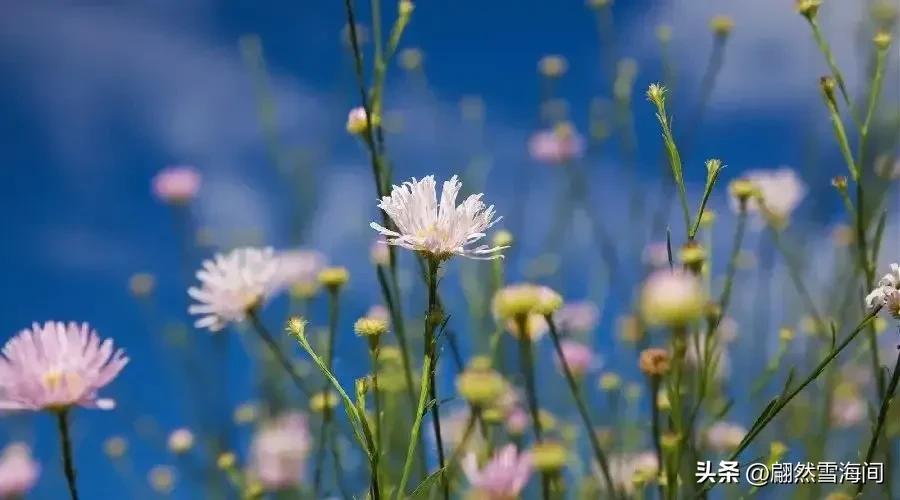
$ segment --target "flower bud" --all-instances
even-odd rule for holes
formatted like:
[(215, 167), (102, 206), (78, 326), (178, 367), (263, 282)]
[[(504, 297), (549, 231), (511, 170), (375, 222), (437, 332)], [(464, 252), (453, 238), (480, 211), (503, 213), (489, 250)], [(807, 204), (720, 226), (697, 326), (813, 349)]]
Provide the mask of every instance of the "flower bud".
[(733, 19), (731, 17), (724, 15), (716, 15), (710, 21), (710, 28), (715, 36), (724, 38), (728, 36), (733, 29), (735, 24)]
[(507, 383), (499, 373), (492, 369), (483, 369), (480, 367), (469, 367), (459, 375), (456, 380), (456, 388), (461, 397), (474, 407), (479, 408), (489, 406), (502, 396), (504, 392), (508, 389)]
[(514, 240), (511, 232), (504, 229), (496, 232), (493, 238), (493, 246), (508, 247), (512, 245)]
[(354, 325), (354, 331), (358, 336), (365, 337), (372, 337), (376, 338), (387, 332), (388, 328), (388, 323), (384, 318), (370, 317), (364, 317), (357, 320)]
[(235, 454), (231, 452), (224, 452), (217, 456), (216, 464), (219, 469), (226, 470), (234, 468), (237, 462), (237, 459)]
[(817, 14), (819, 8), (821, 4), (821, 0), (797, 0), (796, 7), (798, 12), (805, 17), (810, 20), (814, 18)]
[(707, 254), (702, 245), (694, 241), (686, 244), (681, 248), (679, 255), (679, 259), (685, 266), (694, 270), (698, 270), (706, 260)]
[(343, 267), (327, 267), (320, 272), (318, 276), (318, 280), (321, 285), (333, 291), (346, 284), (349, 280), (349, 273), (347, 269)]
[(665, 101), (666, 88), (658, 83), (654, 83), (649, 86), (646, 93), (648, 100), (659, 106), (663, 105)]
[(371, 121), (372, 126), (377, 126), (380, 122), (380, 117), (376, 114), (372, 115), (371, 120), (367, 119), (366, 109), (362, 107), (356, 107), (349, 112), (346, 124), (346, 129), (350, 134), (357, 135), (365, 133), (368, 129), (369, 121)]
[(398, 12), (399, 16), (404, 17), (409, 17), (412, 13), (415, 8), (414, 3), (410, 0), (400, 0), (398, 6)]
[(873, 38), (873, 42), (877, 49), (882, 51), (888, 49), (890, 45), (892, 40), (891, 33), (887, 31), (880, 31), (875, 34)]
[(542, 472), (558, 472), (564, 467), (568, 458), (568, 451), (564, 445), (555, 441), (546, 441), (535, 444), (531, 450), (532, 462), (535, 469)]
[(752, 181), (748, 179), (739, 179), (732, 181), (729, 185), (729, 191), (732, 196), (741, 202), (745, 202), (756, 192), (756, 188)]

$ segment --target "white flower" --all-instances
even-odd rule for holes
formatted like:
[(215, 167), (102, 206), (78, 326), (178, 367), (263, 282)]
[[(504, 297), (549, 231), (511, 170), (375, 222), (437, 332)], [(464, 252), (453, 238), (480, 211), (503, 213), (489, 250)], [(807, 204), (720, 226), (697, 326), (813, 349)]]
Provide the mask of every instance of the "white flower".
[(713, 424), (707, 429), (705, 434), (706, 442), (712, 450), (722, 453), (731, 451), (738, 447), (747, 433), (747, 429), (738, 424), (724, 421), (720, 421)]
[(201, 284), (201, 288), (191, 287), (187, 293), (200, 303), (189, 306), (189, 313), (203, 316), (194, 323), (197, 328), (206, 328), (214, 332), (221, 330), (229, 323), (242, 321), (249, 310), (263, 302), (271, 292), (273, 283), (279, 267), (279, 262), (275, 257), (272, 248), (238, 248), (226, 254), (216, 254), (214, 259), (203, 261), (203, 269), (199, 270), (196, 275)]
[[(787, 219), (806, 195), (807, 188), (794, 169), (785, 167), (772, 170), (757, 170), (745, 172), (745, 178), (751, 182), (758, 192), (759, 197), (766, 212), (779, 219)], [(760, 204), (756, 197), (749, 197), (746, 207), (748, 212), (760, 212)], [(738, 200), (731, 198), (732, 207), (737, 213), (738, 207)]]
[(23, 498), (36, 483), (40, 472), (40, 465), (33, 460), (30, 448), (23, 443), (16, 442), (7, 446), (0, 454), (0, 498)]
[(882, 277), (877, 286), (873, 291), (868, 294), (865, 300), (867, 307), (871, 309), (881, 306), (896, 318), (900, 319), (900, 285), (900, 265), (895, 263), (891, 265), (891, 272)]
[(494, 205), (488, 206), (481, 200), (482, 194), (469, 195), (458, 207), (455, 202), (462, 185), (456, 176), (444, 182), (439, 205), (436, 196), (436, 184), (433, 176), (428, 176), (419, 181), (414, 178), (400, 186), (393, 186), (391, 195), (382, 198), (378, 205), (393, 221), (399, 231), (392, 231), (372, 221), (371, 227), (386, 237), (388, 243), (427, 254), (437, 259), (446, 259), (454, 255), (472, 258), (490, 259), (503, 257), (498, 252), (507, 247), (490, 247), (483, 245), (474, 248), (468, 247), (485, 236), (485, 231), (501, 219), (494, 220)]

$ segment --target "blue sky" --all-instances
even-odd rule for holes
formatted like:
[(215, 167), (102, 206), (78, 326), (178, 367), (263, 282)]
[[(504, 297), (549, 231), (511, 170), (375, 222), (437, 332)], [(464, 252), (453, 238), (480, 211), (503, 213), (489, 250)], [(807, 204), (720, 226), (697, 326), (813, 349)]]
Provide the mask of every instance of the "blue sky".
[[(4, 158), (0, 173), (0, 220), (6, 236), (0, 250), (5, 267), (0, 286), (0, 339), (38, 320), (87, 320), (130, 352), (133, 362), (108, 392), (130, 402), (132, 414), (153, 414), (165, 429), (180, 424), (182, 409), (161, 402), (168, 392), (180, 390), (178, 375), (164, 369), (165, 354), (127, 289), (127, 277), (139, 270), (160, 275), (158, 305), (166, 319), (180, 318), (186, 302), (177, 227), (170, 211), (151, 197), (148, 181), (166, 164), (193, 163), (204, 173), (204, 190), (191, 212), (194, 221), (222, 238), (236, 231), (258, 233), (263, 241), (283, 248), (290, 244), (288, 211), (292, 198), (267, 156), (256, 115), (253, 89), (236, 42), (244, 34), (258, 34), (265, 50), (278, 107), (278, 127), (283, 143), (313, 157), (319, 201), (305, 240), (354, 272), (347, 321), (374, 301), (374, 283), (365, 253), (372, 236), (366, 222), (376, 215), (365, 152), (342, 132), (346, 111), (358, 102), (352, 70), (338, 33), (345, 24), (342, 2), (179, 2), (163, 1), (61, 7), (50, 2), (6, 4), (0, 22), (0, 101)], [(404, 130), (388, 139), (400, 177), (459, 173), (473, 153), (473, 138), (461, 128), (457, 103), (465, 95), (481, 95), (487, 107), (486, 136), (494, 166), (487, 180), (487, 196), (501, 214), (509, 211), (513, 175), (530, 177), (528, 214), (539, 228), (552, 195), (543, 188), (555, 175), (527, 160), (525, 141), (538, 122), (536, 62), (545, 53), (563, 54), (572, 68), (558, 87), (580, 129), (586, 128), (587, 105), (594, 96), (609, 98), (608, 76), (599, 70), (596, 24), (592, 14), (580, 1), (420, 2), (402, 45), (423, 48), (429, 89), (424, 95), (398, 68), (392, 66), (387, 106), (404, 112)], [(677, 67), (676, 126), (687, 123), (710, 47), (709, 17), (717, 13), (731, 14), (737, 23), (695, 153), (688, 158), (688, 180), (694, 185), (703, 181), (702, 159), (712, 155), (725, 159), (728, 179), (745, 169), (805, 163), (811, 143), (815, 156), (812, 192), (828, 192), (826, 178), (843, 173), (818, 96), (817, 78), (827, 71), (802, 19), (787, 0), (700, 1), (619, 1), (614, 10), (617, 55), (638, 60), (634, 108), (640, 152), (638, 178), (651, 185), (658, 173), (659, 135), (652, 111), (640, 94), (662, 75), (653, 29), (663, 21), (674, 28), (672, 53)], [(79, 414), (85, 490), (91, 498), (117, 488), (96, 479), (108, 468), (97, 443), (112, 432), (132, 432), (115, 413)], [(852, 65), (859, 14), (850, 1), (823, 6), (824, 27), (853, 88), (859, 90), (865, 69)], [(55, 438), (46, 418), (38, 417), (36, 440), (49, 477), (40, 487), (44, 494), (62, 485), (54, 460)], [(621, 158), (612, 152), (589, 160), (595, 192), (603, 192), (621, 177)], [(834, 200), (802, 208), (823, 226), (837, 219)], [(896, 59), (886, 83), (886, 98), (897, 100)], [(616, 214), (622, 197), (611, 192), (599, 209)], [(165, 458), (157, 447), (145, 447), (142, 466)], [(250, 391), (247, 382), (234, 381), (240, 391)]]

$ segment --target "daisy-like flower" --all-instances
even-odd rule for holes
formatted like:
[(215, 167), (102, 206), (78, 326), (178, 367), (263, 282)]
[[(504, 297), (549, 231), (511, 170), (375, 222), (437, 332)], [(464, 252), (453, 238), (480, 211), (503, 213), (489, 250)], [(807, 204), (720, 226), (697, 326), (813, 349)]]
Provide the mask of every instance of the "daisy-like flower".
[(303, 477), (304, 469), (311, 445), (311, 439), (306, 415), (299, 412), (289, 412), (262, 426), (253, 439), (251, 445), (250, 474), (266, 491), (277, 491), (292, 487), (300, 483)]
[[(655, 478), (658, 474), (659, 466), (655, 453), (650, 451), (635, 453), (623, 453), (610, 456), (609, 461), (610, 474), (615, 487), (629, 495), (635, 494), (637, 484), (645, 483)], [(599, 466), (594, 462), (595, 475), (600, 476), (599, 483), (604, 490), (608, 487), (602, 478)]]
[(495, 219), (494, 205), (488, 206), (481, 200), (482, 194), (469, 195), (460, 205), (456, 205), (456, 200), (462, 186), (456, 175), (444, 182), (439, 204), (437, 198), (434, 176), (427, 176), (421, 180), (413, 179), (400, 186), (393, 186), (391, 195), (383, 197), (378, 205), (390, 218), (397, 227), (397, 231), (390, 230), (374, 222), (369, 225), (385, 237), (388, 243), (422, 253), (439, 260), (445, 260), (455, 255), (478, 259), (491, 259), (503, 257), (498, 253), (506, 247), (481, 245), (474, 248), (470, 246), (485, 236), (485, 231), (501, 219)]
[(34, 486), (40, 473), (40, 466), (32, 457), (30, 448), (23, 443), (11, 443), (0, 454), (0, 498), (7, 499), (23, 498)]
[(194, 323), (197, 328), (208, 328), (211, 332), (221, 331), (228, 323), (242, 321), (251, 308), (261, 304), (271, 294), (279, 268), (279, 262), (271, 248), (260, 249), (254, 248), (238, 248), (226, 254), (216, 254), (214, 259), (205, 260), (202, 268), (196, 275), (202, 286), (189, 288), (188, 294), (199, 303), (189, 306), (189, 313), (203, 316)]
[[(800, 178), (796, 171), (786, 166), (775, 170), (755, 170), (746, 172), (744, 177), (751, 182), (758, 196), (751, 196), (746, 203), (747, 212), (760, 212), (762, 207), (767, 215), (773, 217), (778, 221), (786, 221), (806, 195), (807, 189), (805, 184)], [(732, 207), (736, 213), (739, 207), (739, 201), (732, 196), (731, 201)]]
[(747, 429), (740, 425), (729, 422), (720, 421), (713, 424), (707, 429), (705, 434), (706, 442), (712, 450), (722, 453), (731, 451), (738, 447), (747, 433)]
[(278, 252), (275, 257), (278, 262), (278, 267), (270, 287), (269, 296), (288, 288), (304, 290), (314, 290), (318, 285), (318, 273), (326, 266), (327, 262), (325, 255), (318, 251), (305, 249)]
[(562, 124), (551, 130), (544, 130), (534, 133), (529, 140), (528, 145), (529, 154), (535, 161), (551, 165), (563, 165), (579, 158), (584, 154), (584, 139), (568, 124)]
[(706, 294), (699, 279), (693, 275), (681, 270), (670, 270), (666, 268), (654, 272), (648, 277), (643, 286), (641, 294), (641, 311), (646, 322), (651, 325), (658, 326), (683, 326), (700, 317), (706, 303)]
[(510, 444), (500, 449), (482, 468), (478, 467), (477, 458), (474, 453), (470, 453), (464, 457), (461, 463), (462, 468), (475, 493), (475, 497), (484, 500), (512, 500), (517, 499), (527, 482), (532, 471), (531, 455), (527, 453), (519, 453), (514, 445)]
[(171, 166), (160, 171), (152, 180), (152, 191), (157, 198), (167, 203), (182, 204), (189, 202), (194, 198), (199, 190), (201, 182), (201, 175), (194, 167), (188, 166)]
[(0, 359), (0, 409), (13, 410), (62, 410), (76, 405), (88, 408), (111, 409), (116, 405), (112, 399), (99, 398), (97, 391), (111, 382), (129, 361), (122, 350), (115, 350), (111, 339), (101, 341), (97, 333), (86, 324), (47, 322), (42, 326), (36, 323), (29, 329), (25, 329), (5, 344)]
[(599, 319), (600, 311), (595, 303), (588, 301), (565, 303), (556, 314), (554, 318), (559, 329), (562, 331), (573, 334), (584, 334), (593, 331), (597, 326)]

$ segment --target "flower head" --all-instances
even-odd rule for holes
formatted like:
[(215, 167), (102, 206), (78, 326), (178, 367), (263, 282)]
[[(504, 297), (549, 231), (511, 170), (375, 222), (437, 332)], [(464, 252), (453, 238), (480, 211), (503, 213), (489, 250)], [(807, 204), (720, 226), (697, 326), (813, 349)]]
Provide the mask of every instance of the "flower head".
[(390, 230), (374, 222), (369, 225), (388, 239), (388, 243), (426, 254), (432, 258), (443, 260), (455, 255), (479, 259), (490, 259), (503, 257), (499, 253), (504, 247), (489, 248), (486, 244), (473, 248), (469, 247), (485, 236), (485, 231), (501, 219), (496, 219), (493, 205), (486, 207), (481, 194), (470, 195), (460, 205), (456, 205), (456, 200), (462, 186), (456, 175), (444, 182), (439, 204), (437, 200), (434, 176), (427, 176), (421, 180), (413, 179), (400, 186), (393, 186), (391, 195), (383, 197), (378, 205), (390, 218), (397, 227), (397, 231)]
[(512, 500), (518, 498), (527, 482), (532, 471), (531, 455), (527, 453), (519, 453), (514, 445), (509, 444), (500, 449), (489, 461), (479, 468), (475, 453), (470, 453), (462, 459), (462, 468), (469, 482), (477, 494), (486, 500)]
[(660, 376), (665, 374), (669, 371), (671, 356), (667, 350), (660, 348), (647, 348), (640, 353), (639, 364), (639, 368), (645, 375), (652, 376)]
[(194, 167), (188, 166), (171, 166), (160, 171), (152, 180), (152, 191), (157, 198), (167, 203), (178, 204), (183, 204), (191, 201), (196, 195), (199, 190), (201, 182), (201, 175)]
[(883, 276), (879, 281), (877, 287), (865, 298), (867, 306), (871, 309), (878, 307), (882, 307), (897, 319), (900, 319), (900, 288), (900, 265), (896, 263), (891, 264), (891, 272)]
[(584, 334), (592, 332), (597, 326), (599, 319), (600, 313), (599, 309), (595, 303), (588, 301), (565, 303), (560, 310), (556, 313), (554, 318), (559, 329), (570, 334)]
[(581, 157), (584, 153), (585, 145), (584, 140), (570, 124), (564, 123), (551, 130), (542, 130), (533, 134), (529, 140), (528, 145), (529, 154), (537, 162), (553, 165), (563, 165)]
[(207, 328), (213, 332), (223, 329), (228, 323), (242, 321), (250, 309), (261, 304), (273, 291), (280, 264), (271, 248), (238, 248), (226, 254), (216, 254), (214, 258), (203, 261), (203, 268), (195, 274), (202, 286), (189, 288), (188, 294), (198, 302), (189, 306), (189, 313), (203, 316), (194, 323), (197, 328)]
[[(759, 170), (749, 171), (745, 173), (744, 179), (750, 182), (753, 188), (753, 195), (746, 200), (746, 208), (748, 212), (761, 212), (774, 223), (785, 223), (793, 212), (806, 195), (807, 188), (794, 169), (785, 167), (773, 170)], [(732, 207), (736, 212), (739, 207), (739, 200), (732, 197)]]
[(354, 107), (348, 114), (346, 126), (348, 133), (356, 135), (361, 134), (367, 131), (370, 121), (373, 126), (377, 126), (380, 122), (380, 118), (377, 114), (373, 114), (371, 120), (367, 118), (367, 113), (363, 107)]
[(656, 271), (647, 278), (641, 293), (641, 309), (644, 319), (648, 324), (664, 326), (681, 326), (699, 318), (703, 314), (706, 301), (706, 296), (700, 281), (696, 276), (680, 270), (663, 269)]
[(563, 340), (560, 344), (563, 359), (571, 371), (576, 377), (584, 375), (590, 369), (594, 363), (594, 354), (591, 348), (579, 342), (570, 340)]
[(325, 267), (327, 260), (325, 255), (318, 251), (306, 249), (299, 249), (278, 252), (275, 256), (277, 263), (277, 270), (270, 285), (268, 294), (271, 295), (285, 289), (290, 289), (301, 296), (311, 296), (315, 291), (318, 285), (317, 277), (319, 272)]
[(111, 382), (129, 361), (122, 350), (115, 350), (111, 339), (101, 341), (97, 333), (86, 324), (47, 322), (42, 326), (36, 323), (30, 329), (26, 329), (5, 343), (0, 360), (0, 409), (17, 410), (58, 410), (77, 405), (88, 408), (111, 409), (116, 405), (112, 399), (98, 398), (97, 391)]
[(23, 498), (36, 483), (40, 472), (40, 465), (32, 458), (30, 448), (22, 442), (9, 444), (0, 454), (0, 498)]
[(193, 432), (186, 428), (179, 428), (170, 433), (168, 440), (168, 448), (172, 453), (179, 454), (187, 453), (193, 446), (195, 438)]
[(258, 481), (265, 490), (272, 491), (281, 490), (298, 484), (302, 480), (303, 471), (310, 448), (311, 442), (306, 414), (298, 412), (289, 412), (262, 426), (253, 439), (251, 445), (250, 471), (254, 479)]
[(705, 435), (706, 442), (714, 451), (721, 452), (726, 452), (731, 451), (738, 447), (747, 433), (747, 429), (740, 425), (729, 422), (720, 421), (713, 424), (706, 430)]

